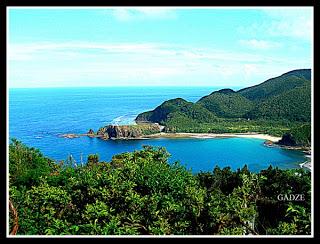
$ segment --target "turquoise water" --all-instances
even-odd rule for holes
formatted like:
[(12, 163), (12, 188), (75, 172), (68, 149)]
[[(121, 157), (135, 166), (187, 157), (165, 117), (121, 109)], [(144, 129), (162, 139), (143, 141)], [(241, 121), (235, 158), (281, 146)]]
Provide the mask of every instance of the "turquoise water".
[(38, 148), (47, 156), (57, 160), (66, 159), (71, 153), (77, 162), (80, 162), (80, 154), (85, 159), (88, 154), (98, 153), (101, 160), (109, 161), (114, 154), (141, 149), (142, 145), (165, 146), (171, 155), (170, 162), (179, 161), (194, 172), (203, 171), (211, 171), (216, 164), (222, 167), (229, 166), (234, 170), (247, 164), (250, 170), (257, 171), (266, 168), (271, 164), (283, 168), (294, 168), (299, 167), (298, 163), (305, 160), (303, 153), (276, 148), (265, 147), (261, 139), (241, 138), (199, 139), (194, 138), (178, 139), (167, 139), (163, 138), (142, 140), (103, 141), (97, 138), (82, 137), (73, 139), (61, 138), (59, 134), (70, 133), (85, 133), (91, 128), (95, 131), (102, 126), (109, 124), (128, 124), (133, 123), (135, 117), (140, 113), (154, 108), (166, 100), (173, 98), (180, 97), (193, 102), (219, 88), (209, 87), (193, 88), (189, 87), (185, 88), (166, 87), (160, 88), (150, 88), (144, 87), (126, 88), (115, 87), (111, 88), (75, 88), (9, 89), (9, 137), (17, 138), (29, 146)]

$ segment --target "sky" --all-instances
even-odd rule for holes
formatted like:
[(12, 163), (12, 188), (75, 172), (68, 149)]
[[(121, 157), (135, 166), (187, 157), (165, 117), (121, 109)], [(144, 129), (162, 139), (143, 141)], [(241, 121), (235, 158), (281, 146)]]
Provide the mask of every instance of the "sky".
[(224, 87), (244, 87), (254, 85), (294, 69), (312, 68), (313, 60), (312, 52), (313, 44), (313, 7), (233, 8), (229, 7), (203, 8), (144, 7), (84, 8), (25, 8), (9, 7), (7, 17), (7, 81), (9, 88), (54, 87), (138, 86), (201, 86)]

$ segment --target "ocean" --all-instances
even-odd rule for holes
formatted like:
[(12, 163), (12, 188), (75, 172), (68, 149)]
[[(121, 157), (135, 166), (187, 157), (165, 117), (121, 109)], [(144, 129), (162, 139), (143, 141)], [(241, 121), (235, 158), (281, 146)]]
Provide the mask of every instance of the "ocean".
[(101, 160), (110, 161), (113, 155), (123, 152), (138, 150), (144, 145), (161, 146), (166, 147), (171, 156), (169, 162), (179, 161), (193, 172), (210, 171), (217, 165), (221, 167), (229, 166), (235, 170), (247, 164), (250, 170), (257, 171), (267, 168), (270, 164), (282, 168), (299, 168), (299, 162), (305, 161), (304, 153), (273, 147), (265, 147), (262, 139), (242, 138), (196, 139), (197, 138), (175, 139), (162, 138), (143, 140), (136, 140), (106, 141), (96, 138), (83, 137), (71, 139), (59, 137), (59, 135), (69, 133), (85, 133), (90, 129), (97, 131), (100, 127), (110, 124), (132, 124), (139, 113), (153, 109), (164, 101), (179, 97), (194, 102), (203, 96), (222, 88), (216, 87), (89, 87), (81, 88), (21, 88), (9, 89), (8, 111), (9, 115), (9, 138), (16, 138), (28, 146), (40, 149), (43, 154), (57, 161), (64, 160), (71, 154), (78, 164), (82, 157), (85, 162), (88, 154), (98, 153)]

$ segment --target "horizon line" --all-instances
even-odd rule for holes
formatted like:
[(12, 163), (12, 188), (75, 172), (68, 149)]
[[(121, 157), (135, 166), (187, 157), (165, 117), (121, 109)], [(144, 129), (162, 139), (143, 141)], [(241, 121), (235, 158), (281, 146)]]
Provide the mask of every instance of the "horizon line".
[(232, 87), (237, 88), (242, 87), (244, 86), (144, 86), (140, 85), (142, 86), (62, 86), (44, 87), (9, 87), (6, 89), (40, 89), (47, 88), (51, 89), (58, 88), (163, 88), (161, 87), (167, 88), (171, 88), (169, 87), (176, 88), (197, 88), (211, 87), (215, 88), (219, 87), (223, 88)]

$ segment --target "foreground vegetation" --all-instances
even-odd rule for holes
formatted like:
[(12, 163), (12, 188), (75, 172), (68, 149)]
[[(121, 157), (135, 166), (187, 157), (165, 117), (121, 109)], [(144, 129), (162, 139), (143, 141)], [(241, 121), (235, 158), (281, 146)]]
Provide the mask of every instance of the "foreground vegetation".
[[(12, 205), (10, 213), (10, 228), (14, 234), (23, 235), (165, 235), (266, 235), (289, 235), (310, 234), (311, 228), (310, 218), (311, 206), (311, 173), (302, 169), (282, 170), (270, 167), (256, 174), (249, 171), (247, 167), (233, 171), (229, 168), (214, 168), (212, 172), (203, 172), (193, 174), (178, 163), (168, 164), (169, 153), (164, 149), (146, 146), (140, 151), (115, 155), (109, 163), (99, 161), (98, 155), (89, 155), (87, 164), (75, 166), (71, 159), (57, 164), (42, 155), (39, 150), (28, 147), (15, 139), (9, 144), (9, 171), (10, 201)], [(304, 194), (305, 201), (280, 201), (276, 198), (280, 194)]]

